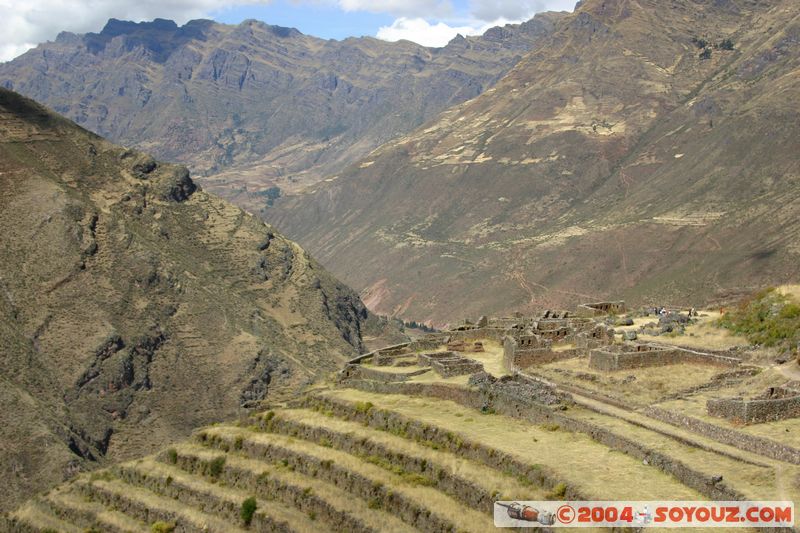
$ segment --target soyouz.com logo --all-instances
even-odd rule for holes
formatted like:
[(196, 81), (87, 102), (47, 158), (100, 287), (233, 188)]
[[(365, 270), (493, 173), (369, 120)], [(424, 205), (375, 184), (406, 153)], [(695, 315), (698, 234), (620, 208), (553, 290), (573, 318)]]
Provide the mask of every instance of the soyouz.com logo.
[(561, 527), (612, 527), (616, 526), (676, 528), (685, 527), (777, 527), (790, 527), (794, 525), (794, 503), (789, 501), (558, 501), (497, 501), (494, 506), (494, 522), (496, 527), (527, 527), (538, 526)]

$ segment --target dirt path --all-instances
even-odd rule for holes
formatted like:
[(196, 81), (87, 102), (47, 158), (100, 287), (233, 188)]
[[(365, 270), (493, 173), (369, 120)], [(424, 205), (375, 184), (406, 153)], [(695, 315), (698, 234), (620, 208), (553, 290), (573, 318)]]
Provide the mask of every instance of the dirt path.
[(794, 380), (800, 381), (800, 367), (796, 362), (792, 361), (783, 365), (776, 365), (774, 368), (784, 376)]

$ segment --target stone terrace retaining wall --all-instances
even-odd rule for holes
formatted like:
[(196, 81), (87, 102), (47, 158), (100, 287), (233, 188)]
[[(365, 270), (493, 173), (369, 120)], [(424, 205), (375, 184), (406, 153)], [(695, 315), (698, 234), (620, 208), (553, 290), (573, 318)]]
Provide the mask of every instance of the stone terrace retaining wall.
[(717, 426), (693, 417), (651, 406), (643, 410), (643, 413), (650, 417), (675, 426), (689, 429), (694, 432), (715, 440), (759, 455), (794, 464), (800, 464), (800, 449), (794, 448), (772, 440), (747, 434), (734, 430)]
[(391, 353), (401, 351), (408, 348), (411, 343), (406, 342), (386, 347), (363, 354), (355, 357), (347, 361), (348, 364), (357, 364), (369, 359), (382, 352)]
[(597, 442), (642, 460), (677, 478), (683, 484), (714, 500), (746, 500), (745, 496), (730, 488), (723, 482), (714, 483), (709, 477), (678, 460), (633, 440), (586, 421), (572, 419), (545, 405), (534, 402), (526, 402), (515, 395), (513, 391), (505, 391), (501, 388), (467, 389), (440, 384), (410, 383), (384, 383), (354, 380), (345, 385), (370, 392), (389, 394), (400, 394), (430, 397), (453, 401), (462, 405), (476, 409), (494, 409), (497, 413), (526, 420), (538, 424), (556, 424), (568, 431), (584, 433)]
[(405, 381), (415, 376), (429, 372), (431, 368), (426, 368), (406, 373), (386, 372), (356, 364), (348, 365), (340, 374), (340, 379), (365, 379), (386, 382), (398, 382)]

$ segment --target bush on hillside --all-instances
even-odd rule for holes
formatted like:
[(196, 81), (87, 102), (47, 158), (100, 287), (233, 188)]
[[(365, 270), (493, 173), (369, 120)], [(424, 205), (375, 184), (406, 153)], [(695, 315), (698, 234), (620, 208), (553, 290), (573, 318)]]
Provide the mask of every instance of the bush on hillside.
[(255, 497), (249, 497), (242, 502), (241, 507), (240, 515), (243, 522), (245, 526), (249, 526), (251, 522), (257, 508), (257, 503)]
[(738, 307), (722, 316), (719, 325), (737, 334), (745, 336), (751, 343), (769, 347), (776, 347), (784, 351), (796, 351), (800, 338), (800, 303), (788, 296), (780, 294), (775, 288), (769, 288), (758, 292), (741, 302)]

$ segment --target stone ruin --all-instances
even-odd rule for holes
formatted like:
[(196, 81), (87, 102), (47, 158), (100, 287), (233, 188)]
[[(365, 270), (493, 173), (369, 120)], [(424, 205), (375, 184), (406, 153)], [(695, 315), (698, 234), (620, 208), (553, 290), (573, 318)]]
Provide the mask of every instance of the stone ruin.
[(461, 352), (465, 352), (480, 353), (485, 351), (482, 341), (477, 341), (471, 342), (459, 340), (450, 340), (447, 344), (447, 349), (453, 351)]
[[(568, 313), (559, 314), (547, 311), (541, 319), (531, 321), (529, 326), (524, 329), (510, 327), (503, 340), (504, 356), (503, 360), (505, 368), (516, 371), (535, 365), (539, 365), (579, 356), (588, 356), (591, 348), (607, 345), (614, 342), (614, 330), (603, 324), (599, 324), (589, 318), (569, 317)], [(567, 345), (574, 342), (574, 347), (556, 350), (553, 346), (557, 344)]]
[(676, 347), (671, 347), (648, 344), (625, 344), (621, 345), (611, 345), (590, 350), (589, 361), (589, 367), (595, 370), (606, 371), (615, 371), (657, 366), (665, 366), (674, 364), (687, 363), (732, 367), (738, 366), (742, 361), (736, 358), (694, 351)]
[(578, 306), (577, 311), (577, 316), (588, 317), (594, 317), (608, 315), (627, 313), (627, 307), (624, 301), (617, 301), (615, 302), (606, 302), (586, 303)]
[(433, 352), (420, 354), (418, 357), (418, 366), (423, 367), (430, 367), (435, 371), (443, 378), (472, 374), (484, 371), (483, 365), (479, 362), (462, 356), (452, 351), (445, 351), (443, 352)]
[(792, 381), (781, 386), (769, 388), (759, 396), (748, 399), (739, 397), (735, 398), (711, 399), (707, 401), (707, 411), (709, 415), (726, 419), (737, 424), (752, 424), (768, 422), (800, 417), (800, 382)]
[(472, 375), (468, 380), (468, 384), (486, 392), (488, 396), (499, 398), (511, 398), (525, 402), (533, 402), (549, 406), (566, 405), (573, 404), (573, 399), (570, 394), (559, 390), (552, 384), (520, 375), (506, 376), (497, 378), (485, 372), (481, 372)]

